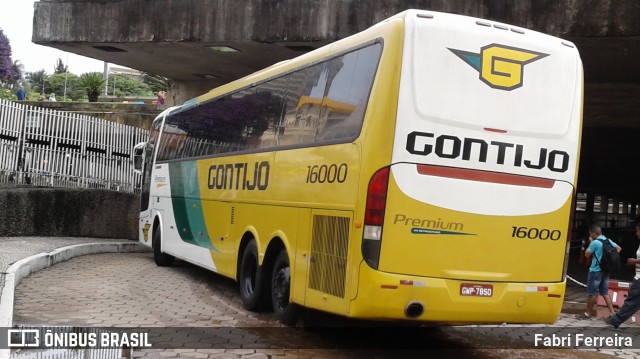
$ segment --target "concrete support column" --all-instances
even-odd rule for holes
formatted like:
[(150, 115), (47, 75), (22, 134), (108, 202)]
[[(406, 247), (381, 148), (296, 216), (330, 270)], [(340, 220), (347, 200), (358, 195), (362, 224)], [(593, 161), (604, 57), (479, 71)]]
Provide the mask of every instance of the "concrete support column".
[(167, 95), (167, 106), (179, 105), (183, 103), (188, 100), (204, 94), (212, 90), (212, 86), (206, 83), (194, 81), (195, 82), (185, 81), (173, 81)]

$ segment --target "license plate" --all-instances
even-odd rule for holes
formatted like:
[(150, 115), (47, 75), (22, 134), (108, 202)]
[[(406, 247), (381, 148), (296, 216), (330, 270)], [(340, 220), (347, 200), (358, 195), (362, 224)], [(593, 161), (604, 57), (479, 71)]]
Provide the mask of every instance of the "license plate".
[(460, 288), (460, 295), (463, 296), (491, 297), (493, 293), (493, 285), (482, 284), (466, 283), (461, 283)]

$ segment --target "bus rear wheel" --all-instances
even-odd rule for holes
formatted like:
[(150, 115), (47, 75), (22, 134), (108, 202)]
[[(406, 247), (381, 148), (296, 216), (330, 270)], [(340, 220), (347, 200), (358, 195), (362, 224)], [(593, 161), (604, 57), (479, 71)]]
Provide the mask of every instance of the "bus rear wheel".
[(163, 267), (172, 265), (175, 259), (175, 257), (165, 253), (161, 252), (161, 242), (162, 240), (160, 227), (158, 226), (154, 232), (152, 243), (153, 250), (154, 256), (154, 260), (157, 266)]
[(252, 240), (246, 247), (243, 253), (239, 273), (239, 286), (242, 303), (245, 309), (253, 311), (260, 309), (260, 308), (264, 302), (263, 296), (264, 288), (262, 272), (259, 265), (258, 252), (256, 243)]
[(271, 296), (274, 312), (279, 321), (284, 324), (292, 324), (295, 322), (297, 315), (297, 307), (294, 303), (290, 303), (291, 274), (289, 258), (286, 250), (282, 250), (278, 255), (275, 261), (271, 278)]

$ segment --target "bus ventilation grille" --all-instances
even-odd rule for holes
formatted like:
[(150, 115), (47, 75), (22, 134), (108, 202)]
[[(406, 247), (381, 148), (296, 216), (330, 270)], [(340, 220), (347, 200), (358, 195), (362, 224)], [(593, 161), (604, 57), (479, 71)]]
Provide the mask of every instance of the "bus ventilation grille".
[(235, 208), (236, 207), (232, 206), (230, 212), (230, 224), (234, 224)]
[(311, 250), (310, 275), (309, 287), (316, 290), (344, 299), (347, 255), (350, 219), (347, 217), (342, 217), (318, 215), (314, 215), (313, 220), (313, 226)]

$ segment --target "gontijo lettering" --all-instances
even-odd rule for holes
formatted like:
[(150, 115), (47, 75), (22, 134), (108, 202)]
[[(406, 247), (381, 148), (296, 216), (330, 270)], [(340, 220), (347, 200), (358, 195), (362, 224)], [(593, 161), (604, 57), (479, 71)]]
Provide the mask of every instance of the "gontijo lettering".
[[(492, 153), (491, 162), (505, 166), (507, 159), (516, 167), (524, 167), (540, 170), (545, 167), (554, 172), (567, 172), (569, 165), (569, 154), (564, 151), (541, 148), (531, 151), (526, 151), (524, 145), (495, 141), (487, 141), (475, 138), (460, 138), (456, 136), (443, 134), (438, 136), (432, 133), (414, 131), (408, 134), (406, 148), (409, 153), (416, 155), (428, 156), (435, 152), (436, 157), (448, 159), (456, 159), (460, 158), (465, 161), (476, 161), (484, 163), (488, 162), (488, 153)], [(525, 158), (525, 154), (535, 153), (532, 158)]]
[(268, 161), (255, 162), (251, 165), (246, 162), (242, 163), (216, 164), (210, 166), (208, 174), (208, 188), (212, 190), (215, 189), (244, 190), (266, 190), (269, 183), (269, 176), (270, 166)]

